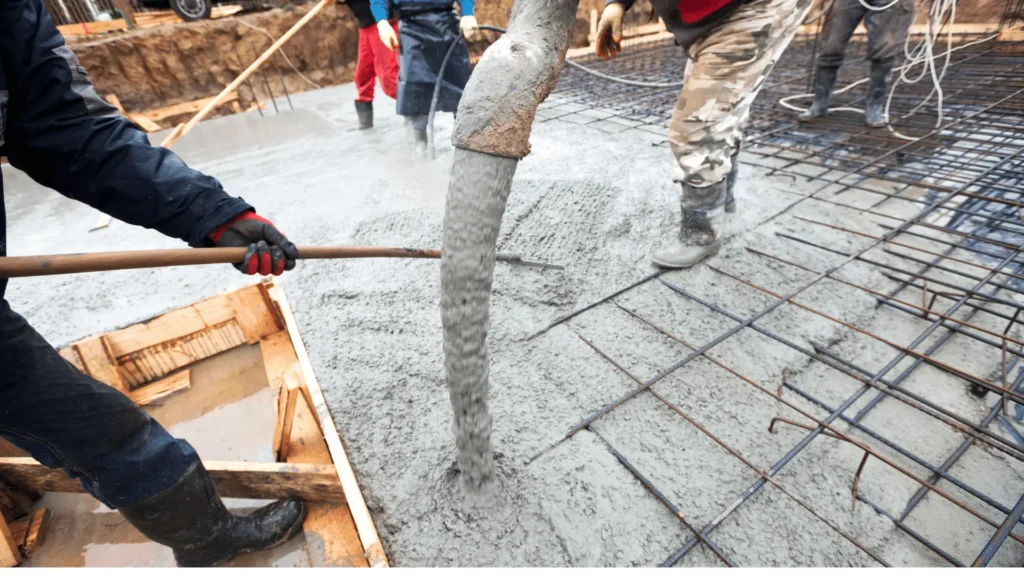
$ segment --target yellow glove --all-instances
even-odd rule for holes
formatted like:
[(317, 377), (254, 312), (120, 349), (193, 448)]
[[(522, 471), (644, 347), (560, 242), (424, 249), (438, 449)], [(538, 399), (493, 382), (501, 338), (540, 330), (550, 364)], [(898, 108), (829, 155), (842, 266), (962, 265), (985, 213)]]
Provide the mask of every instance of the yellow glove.
[(596, 53), (602, 60), (607, 61), (613, 59), (621, 53), (622, 25), (625, 9), (622, 4), (614, 2), (606, 5), (598, 25), (596, 48)]
[(479, 40), (481, 36), (476, 17), (471, 15), (465, 16), (465, 15), (460, 18), (460, 29), (467, 42), (473, 42)]
[(393, 27), (390, 22), (386, 20), (381, 20), (377, 25), (378, 33), (381, 41), (389, 50), (393, 51), (397, 49), (399, 45), (398, 38)]

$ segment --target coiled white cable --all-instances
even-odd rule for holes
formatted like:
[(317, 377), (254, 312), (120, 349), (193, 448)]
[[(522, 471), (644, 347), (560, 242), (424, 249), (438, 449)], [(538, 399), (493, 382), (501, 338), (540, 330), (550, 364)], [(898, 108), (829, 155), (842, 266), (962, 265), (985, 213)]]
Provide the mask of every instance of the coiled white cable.
[[(907, 118), (915, 114), (937, 94), (937, 109), (938, 115), (935, 127), (940, 127), (944, 116), (943, 107), (943, 93), (941, 83), (949, 66), (951, 53), (991, 40), (999, 35), (996, 34), (953, 48), (953, 25), (955, 21), (956, 0), (933, 0), (930, 10), (924, 37), (914, 50), (910, 48), (911, 39), (908, 33), (904, 43), (905, 63), (896, 69), (901, 73), (890, 88), (884, 112), (889, 132), (898, 138), (913, 141), (920, 139), (901, 134), (893, 128), (889, 122), (889, 111), (892, 99), (897, 87), (900, 83), (911, 84), (918, 82), (926, 76), (931, 77), (933, 85), (932, 91), (907, 114), (902, 117)], [(947, 11), (949, 15), (947, 38), (947, 50), (941, 54), (934, 54), (934, 46), (939, 40)], [(813, 94), (799, 94), (780, 98), (779, 103), (784, 107), (799, 112), (808, 111), (804, 108), (789, 103), (792, 99), (813, 97)], [(864, 0), (859, 0), (862, 5), (869, 10), (880, 11), (891, 8), (902, 0), (896, 0), (883, 7), (873, 7)], [(834, 91), (833, 94), (842, 93), (869, 80), (865, 78)], [(852, 107), (829, 108), (828, 112), (849, 111), (863, 114), (864, 110)], [(918, 65), (922, 66), (920, 73), (912, 78), (912, 69)], [(936, 67), (936, 59), (945, 58), (940, 71)]]

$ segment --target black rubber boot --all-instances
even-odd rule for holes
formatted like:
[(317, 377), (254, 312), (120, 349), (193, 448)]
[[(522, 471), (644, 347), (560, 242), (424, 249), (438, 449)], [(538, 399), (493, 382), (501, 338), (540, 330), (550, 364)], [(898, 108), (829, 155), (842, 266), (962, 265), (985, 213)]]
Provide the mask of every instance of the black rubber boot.
[(173, 486), (141, 503), (119, 509), (123, 516), (144, 535), (156, 542), (172, 548), (178, 566), (185, 567), (212, 566), (229, 560), (240, 553), (269, 549), (287, 541), (301, 530), (306, 510), (302, 500), (282, 500), (266, 506), (247, 516), (235, 516), (228, 511), (217, 493), (202, 463), (197, 461)]
[(867, 126), (875, 128), (884, 127), (887, 123), (885, 115), (885, 103), (887, 98), (892, 77), (893, 64), (873, 62), (871, 68), (869, 86), (866, 99), (865, 112), (865, 122)]
[(731, 157), (731, 169), (726, 179), (725, 208), (725, 213), (734, 213), (736, 209), (736, 205), (734, 193), (735, 184), (738, 174), (738, 157), (740, 149), (737, 145), (736, 150)]
[(818, 67), (814, 83), (814, 96), (811, 108), (807, 111), (802, 113), (797, 117), (799, 121), (809, 121), (824, 116), (827, 112), (838, 73), (839, 67)]
[(373, 127), (373, 106), (372, 102), (366, 102), (356, 101), (355, 106), (358, 118), (359, 125), (359, 129), (368, 129)]

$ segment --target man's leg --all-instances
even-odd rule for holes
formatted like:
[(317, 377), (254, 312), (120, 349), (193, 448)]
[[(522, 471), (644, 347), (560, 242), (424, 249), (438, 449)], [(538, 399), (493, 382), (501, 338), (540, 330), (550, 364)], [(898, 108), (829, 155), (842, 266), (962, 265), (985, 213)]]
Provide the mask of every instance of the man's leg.
[[(374, 60), (375, 72), (384, 93), (393, 99), (397, 97), (397, 88), (398, 66), (397, 56), (395, 52), (391, 50), (381, 42), (378, 35), (372, 47), (374, 54)], [(397, 22), (393, 21), (391, 23), (397, 35)]]
[(827, 113), (838, 72), (844, 58), (846, 48), (855, 30), (867, 11), (858, 0), (834, 0), (833, 4), (826, 16), (820, 35), (820, 48), (813, 85), (814, 97), (811, 108), (799, 116), (799, 120), (804, 121), (823, 116)]
[(382, 45), (375, 26), (370, 26), (359, 29), (359, 37), (357, 61), (354, 79), (357, 89), (357, 97), (355, 103), (360, 129), (367, 129), (373, 126), (373, 103), (376, 76), (375, 68), (374, 42)]
[(115, 508), (140, 502), (170, 488), (198, 458), (189, 443), (171, 437), (163, 427), (120, 392), (80, 372), (61, 357), (23, 318), (12, 311), (5, 299), (0, 301), (0, 434), (47, 466), (64, 468), (69, 476), (79, 479), (86, 490), (108, 506)]
[[(884, 11), (869, 11), (864, 19), (868, 37), (868, 52), (867, 57), (871, 64), (868, 89), (865, 108), (865, 123), (871, 127), (881, 127), (886, 125), (885, 106), (891, 84), (894, 63), (898, 55), (902, 51), (909, 29), (914, 17), (914, 0), (901, 0), (898, 4)], [(878, 0), (868, 0), (874, 5), (884, 6), (890, 2)]]
[(148, 538), (171, 547), (180, 565), (208, 565), (228, 558), (242, 551), (260, 549), (282, 542), (300, 529), (305, 510), (301, 502), (275, 503), (245, 518), (234, 517), (224, 508), (193, 448), (185, 441), (173, 438), (165, 429), (120, 392), (78, 371), (58, 354), (22, 317), (11, 310), (6, 300), (0, 299), (0, 434), (50, 468), (64, 468), (68, 475), (79, 479), (87, 491), (108, 506), (117, 509)]
[(752, 103), (779, 56), (789, 43), (810, 7), (811, 0), (756, 0), (741, 7), (727, 21), (690, 47), (686, 77), (669, 126), (669, 142), (677, 164), (675, 180), (682, 186), (682, 224), (679, 238), (665, 249), (652, 253), (652, 259), (660, 266), (679, 268), (689, 267), (718, 251), (720, 226), (723, 214), (728, 175), (732, 169), (733, 155), (739, 144), (739, 135)]

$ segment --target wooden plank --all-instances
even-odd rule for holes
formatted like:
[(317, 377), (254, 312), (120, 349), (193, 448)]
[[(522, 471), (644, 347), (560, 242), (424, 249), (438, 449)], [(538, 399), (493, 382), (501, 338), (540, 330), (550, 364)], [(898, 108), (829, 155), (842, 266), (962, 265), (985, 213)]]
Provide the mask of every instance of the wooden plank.
[(328, 450), (336, 468), (340, 480), (367, 559), (371, 567), (387, 567), (389, 564), (372, 519), (364, 500), (353, 470), (346, 454), (336, 427), (331, 416), (302, 340), (295, 319), (283, 290), (278, 286), (268, 283), (268, 293), (280, 312), (302, 370), (303, 382), (309, 390)]
[(118, 97), (114, 94), (109, 94), (104, 97), (105, 100), (117, 109), (122, 116), (127, 116), (126, 112)]
[[(353, 518), (347, 505), (342, 503), (308, 503), (304, 528), (308, 540), (318, 542), (317, 546), (310, 546), (311, 563), (315, 566), (365, 567), (369, 565)], [(291, 437), (287, 451), (287, 462), (292, 463), (332, 463), (331, 456), (313, 412), (312, 404), (298, 403), (295, 408)], [(268, 381), (285, 392), (285, 375), (291, 372), (296, 375), (304, 397), (308, 392), (301, 376), (301, 370), (288, 333), (281, 331), (260, 342), (260, 346)], [(280, 440), (276, 438), (275, 447)]]
[(154, 318), (148, 321), (130, 326), (126, 328), (107, 333), (105, 337), (110, 346), (113, 357), (117, 358), (171, 340), (183, 337), (202, 330), (207, 327), (202, 318), (194, 308), (190, 306), (172, 311)]
[(1000, 33), (997, 39), (1000, 41), (1014, 42), (1019, 41), (1024, 41), (1024, 28), (1015, 28), (1013, 29), (1005, 30)]
[(81, 357), (74, 346), (67, 346), (58, 350), (59, 355), (61, 356), (81, 372), (87, 372)]
[(19, 550), (14, 540), (6, 522), (0, 521), (0, 568), (11, 567), (17, 566), (20, 563), (22, 558)]
[[(157, 109), (147, 110), (138, 114), (154, 122), (158, 122), (165, 119), (186, 114), (193, 114), (199, 111), (216, 97), (210, 97), (177, 104)], [(222, 101), (220, 104), (225, 105), (233, 102), (237, 102), (239, 98), (237, 92), (230, 92)]]
[(211, 326), (225, 322), (234, 318), (234, 311), (231, 307), (226, 294), (220, 294), (215, 296), (205, 299), (192, 305), (200, 316), (206, 325)]
[(128, 24), (122, 19), (118, 19), (105, 22), (93, 22), (62, 25), (58, 26), (58, 30), (62, 36), (67, 37), (85, 36), (89, 35), (98, 34), (114, 31), (119, 31), (128, 30)]
[(106, 344), (104, 335), (85, 339), (73, 345), (81, 358), (87, 373), (94, 378), (111, 386), (126, 394), (128, 390), (118, 371)]
[[(954, 36), (958, 35), (973, 34), (983, 34), (994, 33), (999, 30), (999, 26), (998, 22), (992, 22), (990, 23), (959, 23), (941, 28), (940, 36), (945, 36), (949, 34), (951, 29)], [(818, 30), (818, 23), (812, 24), (802, 25), (798, 27), (797, 34), (817, 34)], [(922, 35), (928, 31), (928, 24), (914, 24), (909, 28), (908, 35)], [(865, 36), (867, 33), (864, 25), (860, 24), (855, 30), (853, 36)]]
[(20, 517), (27, 515), (31, 509), (31, 499), (24, 493), (11, 487), (0, 479), (0, 522), (5, 522), (9, 523)]
[(167, 377), (132, 391), (130, 396), (135, 403), (140, 406), (155, 405), (171, 397), (183, 392), (191, 387), (191, 370), (186, 369)]
[(246, 338), (234, 320), (229, 321), (203, 330), (118, 359), (118, 369), (123, 379), (133, 387), (143, 386), (148, 382), (161, 378), (178, 369), (186, 367), (198, 361), (247, 343)]
[(234, 317), (250, 344), (256, 343), (269, 336), (282, 330), (284, 326), (278, 324), (275, 313), (271, 309), (264, 298), (259, 286), (254, 285), (227, 295), (228, 301), (234, 312)]
[(268, 380), (272, 390), (277, 391), (281, 389), (284, 384), (284, 375), (293, 365), (297, 365), (298, 361), (291, 343), (290, 335), (284, 330), (268, 337), (260, 342), (260, 350)]
[(285, 384), (279, 392), (278, 413), (278, 421), (275, 431), (275, 449), (277, 461), (287, 461), (291, 440), (296, 407), (300, 395), (299, 388), (298, 364), (296, 363), (293, 369), (286, 372), (284, 376)]
[(19, 548), (19, 552), (25, 557), (30, 557), (44, 542), (51, 514), (49, 509), (42, 508), (10, 525), (12, 539)]
[[(307, 464), (209, 461), (204, 463), (219, 494), (227, 498), (277, 499), (293, 496), (316, 502), (341, 502), (345, 500), (345, 493), (340, 484), (334, 466), (327, 464)], [(29, 457), (0, 458), (0, 476), (15, 487), (38, 492), (59, 492), (82, 493), (83, 489), (80, 483), (67, 477), (61, 469), (49, 469)]]
[(131, 113), (126, 116), (140, 128), (147, 133), (153, 133), (164, 129), (159, 124), (140, 114), (136, 113)]

